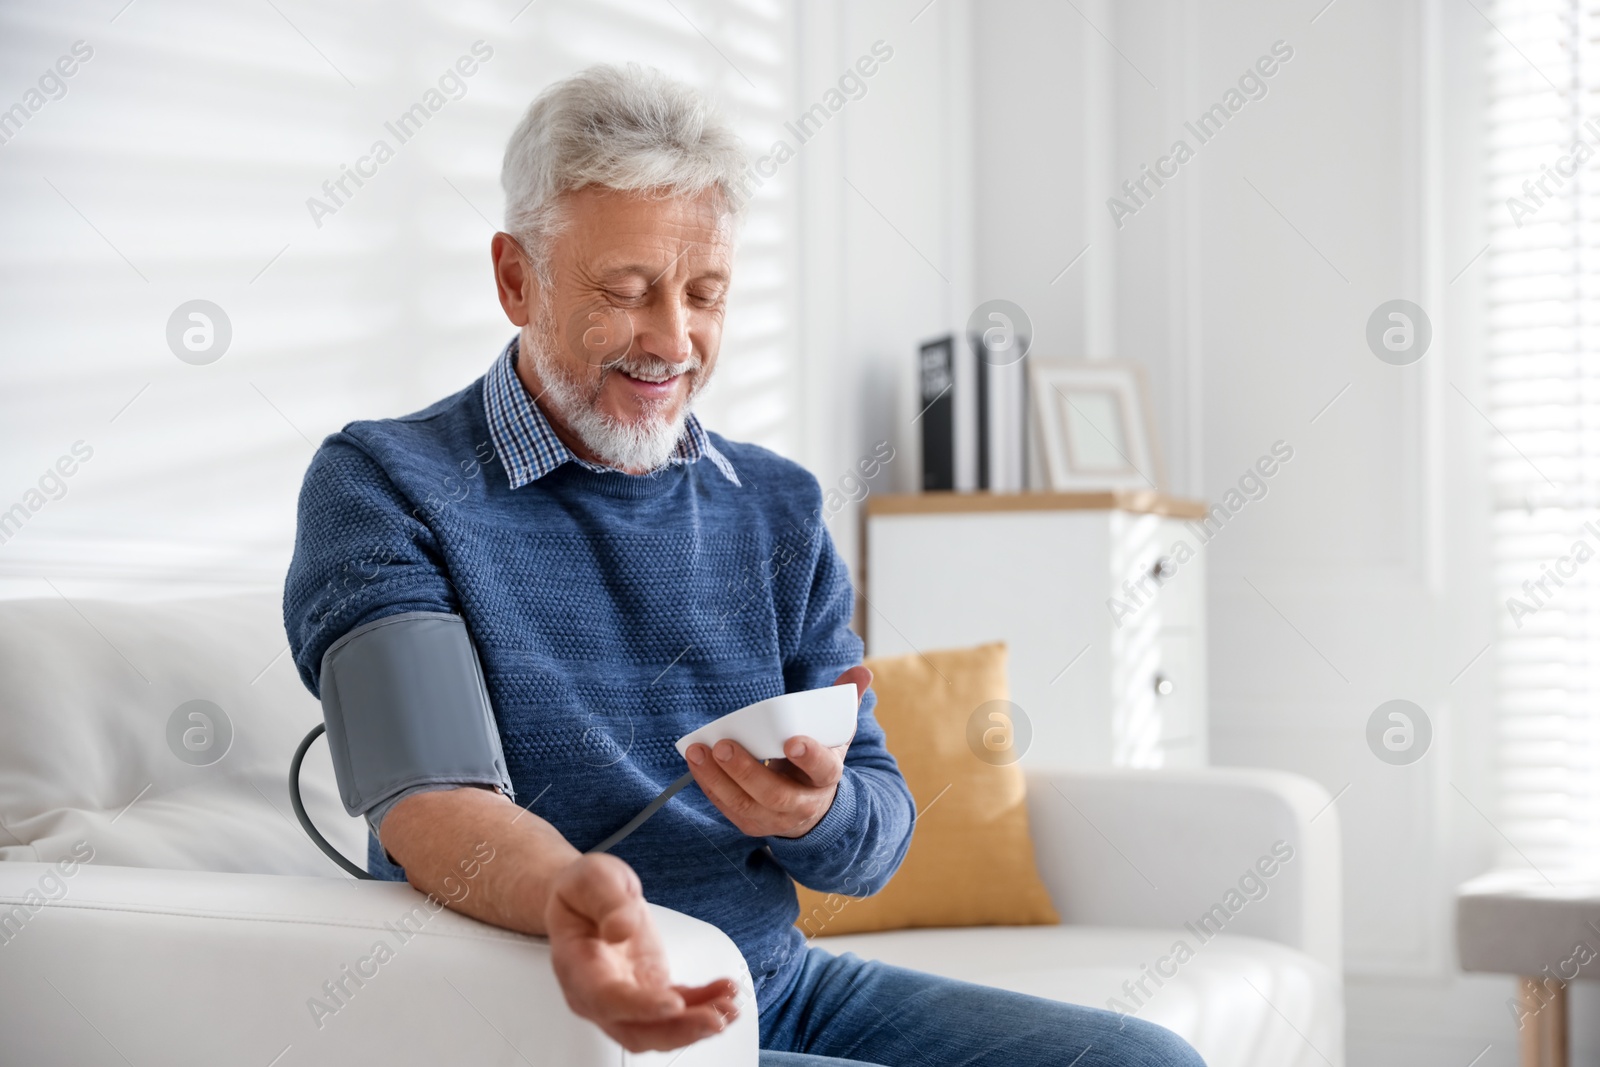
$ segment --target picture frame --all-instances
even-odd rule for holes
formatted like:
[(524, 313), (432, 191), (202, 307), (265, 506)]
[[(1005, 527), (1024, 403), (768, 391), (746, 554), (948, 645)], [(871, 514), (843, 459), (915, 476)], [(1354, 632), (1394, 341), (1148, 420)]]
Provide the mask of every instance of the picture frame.
[(1131, 361), (1044, 359), (1033, 355), (1029, 367), (1035, 446), (1043, 461), (1046, 486), (1055, 491), (1100, 491), (1114, 489), (1163, 489), (1165, 482), (1143, 367)]

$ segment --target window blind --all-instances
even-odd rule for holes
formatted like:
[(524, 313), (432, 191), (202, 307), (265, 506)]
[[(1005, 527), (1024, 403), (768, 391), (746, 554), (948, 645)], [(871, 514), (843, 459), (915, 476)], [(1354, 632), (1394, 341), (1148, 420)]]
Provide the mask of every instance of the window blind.
[[(293, 542), (295, 494), (317, 442), (350, 420), (406, 414), (465, 386), (483, 372), (512, 332), (495, 298), (487, 248), (503, 217), (498, 169), (507, 136), (542, 87), (596, 62), (644, 61), (709, 92), (756, 154), (780, 136), (794, 101), (793, 8), (780, 0), (469, 0), (452, 3), (284, 0), (245, 4), (106, 2), (0, 6), (0, 322), (0, 515), (0, 578), (90, 579), (99, 576), (279, 582)], [(797, 441), (794, 378), (795, 176), (783, 170), (753, 188), (718, 369), (698, 408), (711, 428), (793, 455)], [(232, 336), (226, 351), (211, 363), (185, 362), (168, 344), (169, 318), (194, 299), (220, 307)]]
[(1487, 7), (1489, 228), (1488, 279), (1488, 413), (1497, 431), (1490, 446), (1495, 579), (1501, 603), (1496, 651), (1503, 862), (1547, 870), (1600, 860), (1600, 169), (1600, 2), (1591, 0), (1509, 0)]

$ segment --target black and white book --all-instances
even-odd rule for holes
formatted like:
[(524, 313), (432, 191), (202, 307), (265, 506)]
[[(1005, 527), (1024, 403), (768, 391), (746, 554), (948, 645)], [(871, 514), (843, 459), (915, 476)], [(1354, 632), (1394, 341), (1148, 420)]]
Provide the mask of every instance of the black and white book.
[(952, 490), (957, 487), (956, 473), (957, 463), (956, 437), (955, 340), (953, 335), (946, 335), (920, 345), (918, 369), (919, 422), (922, 448), (922, 473), (921, 486), (924, 491)]
[(1002, 347), (991, 343), (992, 338), (984, 334), (973, 334), (969, 339), (973, 353), (976, 376), (974, 403), (977, 488), (994, 492), (1020, 492), (1029, 488), (1029, 465), (1028, 428), (1029, 408), (1027, 358), (1030, 338), (1018, 336), (1007, 336)]

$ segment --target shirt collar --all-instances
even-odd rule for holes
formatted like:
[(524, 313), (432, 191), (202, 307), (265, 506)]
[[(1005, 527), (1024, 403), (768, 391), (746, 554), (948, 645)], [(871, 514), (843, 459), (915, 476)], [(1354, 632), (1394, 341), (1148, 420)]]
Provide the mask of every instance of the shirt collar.
[[(569, 461), (593, 471), (618, 473), (617, 469), (588, 461), (576, 456), (558, 437), (545, 414), (532, 399), (515, 372), (519, 349), (519, 337), (514, 335), (486, 375), (484, 395), (485, 413), (491, 437), (514, 490), (539, 479)], [(684, 431), (666, 465), (692, 463), (706, 457), (736, 487), (741, 484), (731, 463), (713, 443), (693, 412), (685, 418)]]

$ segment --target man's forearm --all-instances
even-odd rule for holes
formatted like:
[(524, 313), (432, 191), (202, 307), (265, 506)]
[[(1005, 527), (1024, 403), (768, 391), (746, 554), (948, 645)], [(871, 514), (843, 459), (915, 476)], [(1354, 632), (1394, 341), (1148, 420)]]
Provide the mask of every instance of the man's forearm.
[[(410, 885), (448, 903), (453, 909), (497, 926), (534, 935), (546, 935), (545, 912), (553, 877), (581, 855), (550, 824), (497, 793), (486, 789), (468, 787), (416, 793), (401, 800), (383, 819), (379, 833), (384, 849), (404, 868)], [(469, 882), (466, 865), (483, 858), (474, 854), (475, 847), (486, 842), (493, 850), (493, 861), (479, 863)]]
[(909, 789), (896, 768), (847, 763), (846, 777), (842, 778), (832, 809), (806, 834), (797, 838), (768, 837), (768, 848), (780, 865), (797, 881), (811, 889), (854, 896), (869, 896), (881, 891), (898, 868), (908, 849), (917, 813)]

